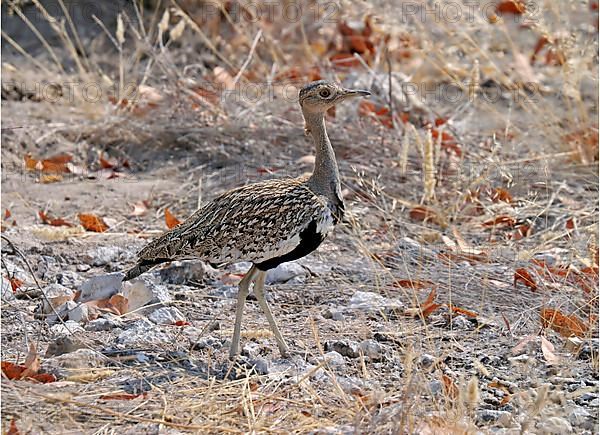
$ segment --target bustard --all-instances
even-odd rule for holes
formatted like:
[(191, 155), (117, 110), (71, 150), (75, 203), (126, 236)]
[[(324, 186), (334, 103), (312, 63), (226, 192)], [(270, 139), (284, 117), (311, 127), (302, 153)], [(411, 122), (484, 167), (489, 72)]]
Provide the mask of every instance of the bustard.
[(371, 95), (369, 91), (345, 89), (334, 83), (326, 81), (317, 81), (304, 86), (299, 93), (299, 102), (305, 122), (305, 133), (312, 136), (316, 149), (316, 155), (313, 173), (298, 178), (269, 180), (229, 190), (207, 203), (181, 224), (152, 241), (138, 253), (138, 263), (126, 273), (124, 280), (130, 280), (158, 264), (181, 258), (198, 258), (211, 263), (226, 263), (240, 261), (250, 261), (254, 264), (240, 282), (239, 287), (233, 336), (230, 349), (230, 357), (234, 358), (238, 354), (243, 310), (251, 283), (256, 298), (269, 323), (283, 357), (290, 355), (286, 343), (278, 328), (265, 297), (264, 288), (266, 272), (284, 262), (296, 260), (315, 250), (331, 230), (342, 218), (344, 211), (339, 172), (334, 152), (326, 131), (324, 116), (327, 110), (338, 103), (354, 97)]

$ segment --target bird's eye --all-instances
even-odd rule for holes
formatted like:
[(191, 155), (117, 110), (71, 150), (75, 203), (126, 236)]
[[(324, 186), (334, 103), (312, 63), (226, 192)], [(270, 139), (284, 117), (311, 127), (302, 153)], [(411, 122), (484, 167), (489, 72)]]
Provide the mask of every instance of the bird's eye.
[(319, 95), (324, 98), (328, 98), (331, 94), (329, 90), (328, 89), (324, 89), (319, 92)]

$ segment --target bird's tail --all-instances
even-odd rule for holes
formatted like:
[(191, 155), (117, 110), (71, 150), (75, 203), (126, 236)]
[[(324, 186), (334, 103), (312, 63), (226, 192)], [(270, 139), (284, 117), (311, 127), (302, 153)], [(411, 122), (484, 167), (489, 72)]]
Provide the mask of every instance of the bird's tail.
[(171, 260), (163, 259), (155, 259), (153, 260), (140, 260), (135, 266), (131, 268), (126, 272), (124, 277), (121, 281), (127, 281), (133, 279), (146, 272), (156, 265)]

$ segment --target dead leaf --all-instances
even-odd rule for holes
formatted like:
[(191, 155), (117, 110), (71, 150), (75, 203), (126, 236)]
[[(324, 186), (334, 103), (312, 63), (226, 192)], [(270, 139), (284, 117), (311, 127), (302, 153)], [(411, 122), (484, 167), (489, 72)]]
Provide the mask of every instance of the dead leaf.
[(541, 314), (541, 322), (543, 328), (550, 328), (562, 335), (562, 336), (567, 337), (574, 335), (582, 337), (586, 334), (589, 328), (583, 321), (573, 314), (571, 315), (565, 315), (556, 309), (542, 309)]
[(472, 311), (468, 310), (455, 306), (451, 304), (447, 304), (448, 307), (452, 312), (472, 318), (477, 318), (478, 314)]
[(447, 396), (453, 399), (457, 398), (459, 393), (459, 392), (458, 388), (450, 377), (445, 374), (442, 374), (442, 381), (445, 394)]
[(12, 214), (11, 213), (9, 209), (5, 209), (4, 218), (6, 220), (10, 218)]
[(430, 281), (422, 280), (400, 279), (402, 280), (396, 280), (392, 285), (395, 287), (419, 289), (431, 287), (435, 287), (434, 283)]
[(38, 215), (44, 224), (47, 224), (53, 226), (66, 226), (71, 227), (74, 225), (61, 218), (52, 218), (47, 215), (44, 211), (40, 211), (39, 210)]
[(13, 292), (14, 294), (24, 283), (24, 281), (15, 277), (11, 277), (13, 278), (9, 278), (10, 285)]
[(78, 217), (82, 226), (88, 231), (99, 232), (104, 232), (109, 228), (102, 218), (97, 216), (93, 214), (79, 214)]
[(169, 210), (168, 208), (165, 208), (165, 222), (168, 229), (170, 229), (175, 227), (181, 223), (181, 221), (174, 216)]
[(178, 320), (172, 324), (175, 326), (180, 326), (178, 327), (185, 326), (190, 326), (191, 324), (192, 323), (182, 320)]
[(498, 3), (496, 7), (496, 12), (499, 14), (504, 14), (521, 15), (526, 12), (526, 6), (524, 2), (520, 0), (503, 0)]
[(515, 218), (507, 215), (501, 215), (486, 221), (481, 224), (485, 227), (513, 227), (516, 222)]
[(4, 434), (7, 435), (20, 435), (20, 431), (18, 429), (16, 425), (16, 421), (14, 417), (13, 417), (10, 422), (8, 431)]
[(521, 339), (520, 341), (511, 351), (513, 355), (517, 355), (521, 353), (525, 349), (526, 345), (537, 338), (537, 336), (535, 335), (528, 335)]
[(493, 189), (492, 188), (491, 194), (490, 196), (493, 202), (501, 202), (499, 201), (505, 202), (510, 204), (513, 200), (512, 196), (509, 191), (503, 188), (498, 187)]
[(524, 268), (518, 268), (514, 274), (514, 279), (513, 286), (517, 287), (516, 286), (518, 282), (522, 282), (526, 286), (533, 290), (535, 290), (538, 288), (536, 283), (528, 271)]
[(555, 349), (553, 344), (549, 341), (543, 336), (541, 336), (541, 347), (543, 355), (546, 361), (550, 364), (555, 364), (559, 362), (559, 358), (554, 352)]
[(29, 351), (26, 357), (24, 365), (25, 369), (20, 375), (20, 379), (31, 377), (37, 374), (39, 370), (41, 365), (39, 357), (34, 343), (30, 341), (29, 347)]
[(409, 217), (414, 220), (424, 222), (430, 221), (439, 225), (443, 227), (447, 226), (445, 219), (435, 210), (433, 208), (425, 206), (416, 206), (411, 209), (409, 213)]
[(146, 393), (140, 394), (118, 393), (114, 394), (111, 394), (103, 395), (98, 398), (101, 400), (131, 400), (137, 398), (141, 396), (144, 397)]

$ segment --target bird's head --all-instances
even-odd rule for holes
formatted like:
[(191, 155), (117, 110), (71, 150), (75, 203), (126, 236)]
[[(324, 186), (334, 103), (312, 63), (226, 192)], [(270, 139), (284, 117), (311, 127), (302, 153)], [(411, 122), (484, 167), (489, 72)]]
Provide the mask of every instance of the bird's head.
[(335, 105), (350, 98), (366, 96), (370, 95), (370, 92), (365, 90), (358, 90), (346, 89), (335, 83), (323, 80), (319, 80), (308, 84), (301, 88), (299, 95), (299, 104), (304, 112), (315, 113), (323, 113)]

